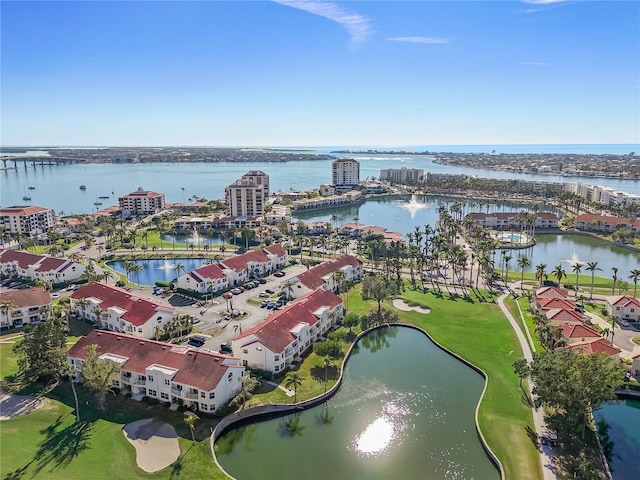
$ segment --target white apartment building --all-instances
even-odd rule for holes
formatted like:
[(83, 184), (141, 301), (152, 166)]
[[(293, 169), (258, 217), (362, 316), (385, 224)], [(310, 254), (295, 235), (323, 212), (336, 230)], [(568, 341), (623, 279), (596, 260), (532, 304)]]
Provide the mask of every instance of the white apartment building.
[(54, 227), (56, 220), (54, 210), (38, 206), (11, 206), (9, 207), (0, 208), (0, 227), (4, 227), (4, 232), (12, 234), (19, 233), (30, 237), (46, 233)]
[(225, 200), (227, 208), (227, 213), (232, 217), (242, 217), (261, 216), (264, 210), (265, 200), (264, 189), (263, 185), (254, 183), (253, 180), (244, 177), (225, 188)]
[(624, 295), (620, 296), (607, 296), (605, 306), (608, 314), (618, 319), (635, 322), (640, 321), (640, 300), (629, 295)]
[(324, 290), (317, 290), (307, 294), (283, 309), (272, 314), (264, 321), (232, 340), (232, 349), (235, 355), (239, 357), (242, 365), (265, 370), (276, 374), (290, 367), (294, 361), (300, 361), (302, 353), (311, 348), (313, 344), (326, 334), (333, 325), (343, 317), (343, 310), (340, 298), (331, 292)]
[(155, 337), (157, 329), (161, 329), (175, 316), (175, 308), (167, 304), (161, 304), (145, 298), (138, 297), (123, 289), (117, 287), (96, 282), (92, 282), (75, 291), (70, 297), (78, 317), (88, 320), (104, 329), (122, 333), (127, 333), (136, 337), (149, 339)]
[(129, 194), (121, 196), (118, 199), (119, 207), (122, 212), (123, 216), (128, 217), (132, 215), (150, 215), (158, 213), (165, 209), (165, 199), (164, 194), (150, 191), (145, 191), (141, 186), (138, 190)]
[(251, 170), (242, 176), (241, 179), (251, 181), (255, 185), (262, 186), (263, 192), (263, 198), (265, 202), (269, 197), (270, 193), (269, 180), (269, 175), (262, 171), (258, 170)]
[(578, 182), (575, 186), (574, 194), (575, 193), (589, 201), (597, 202), (605, 206), (617, 206), (625, 204), (640, 204), (640, 195), (624, 192), (608, 187), (597, 185), (583, 184), (585, 183)]
[(0, 252), (0, 271), (3, 275), (12, 277), (17, 276), (34, 280), (39, 279), (53, 284), (69, 282), (77, 279), (81, 277), (85, 270), (85, 265), (71, 261), (67, 259), (31, 254), (27, 252), (15, 250), (4, 250)]
[(349, 159), (337, 159), (332, 162), (332, 183), (338, 192), (339, 191), (351, 190), (359, 184), (360, 178), (360, 165), (357, 160)]
[(0, 310), (0, 328), (19, 328), (26, 324), (31, 324), (38, 323), (51, 317), (51, 311), (48, 307), (51, 303), (51, 295), (41, 287), (34, 288), (5, 292), (2, 295), (3, 306)]
[(381, 169), (380, 171), (379, 180), (387, 180), (399, 183), (408, 183), (406, 182), (416, 183), (424, 180), (424, 169), (416, 169), (403, 167), (399, 169)]
[[(360, 282), (364, 276), (363, 264), (360, 260), (353, 256), (349, 255), (343, 255), (334, 259), (322, 263), (288, 280), (280, 288), (288, 290), (287, 294), (292, 298), (296, 298), (305, 295), (312, 291), (320, 289), (333, 292), (339, 292), (339, 281), (348, 281), (356, 283)], [(341, 275), (336, 273), (341, 271)]]
[[(200, 412), (211, 413), (216, 411), (240, 392), (242, 386), (241, 379), (245, 370), (237, 358), (182, 346), (137, 338), (132, 336), (104, 331), (94, 330), (80, 340), (67, 352), (67, 361), (79, 372), (86, 357), (86, 347), (93, 344), (98, 345), (99, 359), (112, 360), (120, 365), (120, 373), (113, 381), (113, 386), (136, 395), (143, 395), (163, 401), (174, 403), (180, 403), (189, 408), (197, 408)], [(81, 381), (81, 375), (77, 374), (76, 379)]]

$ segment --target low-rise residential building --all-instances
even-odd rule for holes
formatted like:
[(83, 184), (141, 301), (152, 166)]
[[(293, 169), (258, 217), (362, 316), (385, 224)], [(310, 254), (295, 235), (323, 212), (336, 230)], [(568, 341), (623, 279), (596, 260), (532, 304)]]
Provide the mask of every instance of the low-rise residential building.
[(380, 180), (387, 180), (398, 183), (418, 183), (424, 180), (424, 169), (418, 169), (402, 167), (398, 169), (381, 169), (379, 177)]
[(36, 287), (22, 290), (4, 292), (1, 297), (2, 303), (0, 306), (0, 328), (19, 328), (26, 324), (32, 324), (41, 322), (51, 317), (51, 295), (41, 287)]
[(575, 228), (585, 231), (594, 231), (608, 233), (612, 233), (620, 229), (626, 230), (634, 234), (640, 232), (640, 219), (631, 220), (627, 218), (621, 217), (600, 215), (588, 214), (582, 214), (577, 216), (574, 223)]
[(4, 232), (12, 234), (20, 233), (30, 237), (46, 233), (54, 227), (56, 220), (53, 209), (36, 206), (24, 206), (12, 206), (0, 208), (0, 227), (4, 227)]
[(278, 244), (273, 244), (258, 250), (253, 250), (237, 256), (224, 259), (216, 264), (206, 265), (192, 271), (179, 276), (177, 280), (178, 287), (202, 293), (216, 293), (241, 284), (252, 278), (260, 278), (284, 267), (288, 261), (288, 255), (286, 250)]
[(17, 276), (33, 280), (38, 279), (53, 284), (69, 282), (80, 278), (83, 274), (85, 270), (85, 265), (63, 258), (51, 257), (43, 255), (37, 255), (22, 251), (16, 250), (2, 250), (0, 253), (0, 270), (3, 276)]
[(582, 315), (574, 310), (560, 308), (552, 309), (544, 313), (549, 322), (552, 326), (573, 325), (578, 325), (583, 323)]
[(165, 209), (165, 199), (164, 194), (145, 190), (141, 187), (136, 191), (118, 198), (119, 207), (124, 217), (129, 217), (132, 215), (150, 215), (158, 213)]
[(344, 205), (354, 204), (361, 201), (364, 197), (364, 195), (361, 191), (355, 190), (351, 190), (340, 195), (320, 196), (307, 199), (300, 199), (292, 202), (292, 210), (305, 210), (321, 208), (325, 208)]
[(540, 287), (535, 290), (535, 295), (536, 299), (543, 298), (553, 298), (568, 299), (568, 291), (558, 287), (550, 286), (543, 286), (545, 287)]
[(582, 324), (566, 324), (561, 327), (560, 337), (567, 345), (594, 340), (602, 338), (599, 332), (589, 326)]
[[(67, 353), (68, 362), (76, 371), (80, 372), (87, 353), (86, 346), (97, 345), (100, 359), (107, 359), (117, 362), (120, 366), (120, 373), (111, 385), (134, 395), (146, 396), (167, 402), (176, 403), (207, 413), (215, 412), (240, 392), (242, 386), (241, 379), (245, 370), (237, 358), (177, 345), (142, 339), (129, 335), (104, 331), (93, 330), (86, 336), (80, 339)], [(76, 379), (81, 380), (80, 373)]]
[(573, 351), (585, 354), (590, 354), (603, 353), (609, 356), (611, 360), (617, 363), (619, 361), (620, 353), (620, 349), (612, 346), (609, 341), (602, 337), (595, 339), (587, 340), (570, 344), (566, 347)]
[(634, 297), (627, 295), (620, 295), (616, 296), (610, 296), (606, 297), (605, 306), (608, 314), (615, 317), (616, 319), (636, 322), (640, 320), (640, 300)]
[(264, 213), (263, 218), (265, 224), (270, 225), (277, 225), (283, 222), (289, 223), (291, 220), (291, 211), (289, 207), (284, 205), (277, 205), (273, 204), (268, 212)]
[(567, 309), (571, 310), (576, 308), (575, 301), (565, 298), (537, 297), (534, 302), (534, 306), (536, 313), (543, 313), (552, 309)]
[(149, 299), (139, 297), (121, 288), (97, 282), (93, 282), (80, 288), (71, 295), (72, 303), (78, 316), (93, 323), (102, 329), (123, 333), (127, 333), (136, 337), (149, 339), (154, 338), (157, 334), (175, 315), (175, 309), (171, 305), (158, 303)]
[(354, 256), (348, 255), (343, 255), (334, 259), (322, 263), (296, 276), (289, 279), (282, 284), (281, 288), (285, 294), (291, 298), (297, 298), (312, 291), (320, 289), (331, 291), (335, 293), (339, 292), (339, 282), (348, 281), (356, 283), (361, 281), (364, 275), (362, 262)]
[(638, 354), (632, 357), (632, 369), (631, 367), (632, 374), (637, 378), (635, 379), (640, 379), (640, 354)]
[(320, 340), (343, 315), (342, 302), (338, 296), (329, 291), (323, 290), (316, 290), (301, 297), (291, 304), (280, 310), (273, 313), (264, 321), (232, 340), (232, 349), (235, 355), (240, 358), (242, 365), (267, 371), (277, 374), (285, 370), (301, 360), (302, 353), (311, 348), (316, 341)]
[[(469, 216), (473, 221), (485, 227), (501, 230), (513, 228), (519, 225), (521, 212), (493, 212), (491, 213), (470, 213)], [(536, 213), (534, 225), (537, 228), (558, 228), (559, 224), (559, 219), (557, 215), (547, 212)]]

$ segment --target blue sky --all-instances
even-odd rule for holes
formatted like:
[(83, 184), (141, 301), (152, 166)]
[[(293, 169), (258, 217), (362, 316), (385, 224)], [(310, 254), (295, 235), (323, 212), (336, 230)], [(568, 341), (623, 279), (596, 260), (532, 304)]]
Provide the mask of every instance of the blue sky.
[(593, 143), (640, 143), (640, 2), (536, 0), (522, 1), (410, 1), (338, 2), (307, 0), (272, 1), (121, 2), (10, 2), (1, 2), (1, 145), (177, 145), (242, 146), (409, 145)]

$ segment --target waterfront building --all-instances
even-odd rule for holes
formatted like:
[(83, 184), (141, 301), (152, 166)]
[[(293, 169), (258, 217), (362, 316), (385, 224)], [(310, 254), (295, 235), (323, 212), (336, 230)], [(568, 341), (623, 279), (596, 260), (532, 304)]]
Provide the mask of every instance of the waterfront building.
[(574, 224), (575, 228), (586, 231), (596, 231), (608, 233), (612, 233), (621, 228), (635, 234), (640, 232), (640, 219), (631, 220), (626, 218), (621, 217), (600, 215), (588, 214), (581, 214), (576, 217)]
[(398, 232), (389, 231), (384, 227), (367, 225), (353, 222), (355, 223), (345, 223), (339, 226), (338, 232), (340, 235), (344, 235), (356, 238), (369, 235), (380, 235), (385, 243), (398, 242), (404, 242), (402, 234)]
[(640, 379), (640, 353), (632, 357), (632, 372), (636, 379)]
[(243, 177), (225, 188), (225, 200), (228, 216), (235, 217), (260, 216), (263, 214), (265, 204), (264, 187), (262, 184), (257, 184), (250, 178)]
[(2, 275), (11, 277), (17, 276), (31, 280), (38, 279), (53, 284), (64, 283), (76, 280), (82, 276), (85, 270), (85, 265), (66, 259), (32, 254), (27, 252), (16, 250), (4, 250), (0, 252), (0, 271)]
[(362, 200), (364, 196), (362, 192), (357, 190), (351, 190), (353, 191), (348, 191), (340, 195), (323, 196), (306, 199), (307, 198), (293, 201), (292, 206), (292, 210), (306, 210), (324, 208), (330, 208), (338, 206), (342, 206), (356, 203)]
[[(99, 359), (114, 361), (120, 365), (120, 372), (112, 382), (112, 386), (138, 397), (146, 396), (163, 401), (179, 404), (208, 413), (214, 412), (238, 394), (242, 387), (241, 379), (244, 373), (244, 369), (237, 358), (183, 346), (142, 339), (129, 335), (98, 330), (93, 330), (86, 336), (81, 338), (67, 353), (67, 362), (79, 373), (87, 353), (86, 347), (93, 344), (98, 346)], [(75, 381), (82, 381), (81, 375), (77, 373)]]
[[(348, 281), (356, 283), (360, 282), (364, 276), (363, 264), (360, 260), (353, 256), (349, 255), (341, 255), (340, 257), (324, 262), (288, 280), (281, 285), (284, 294), (292, 298), (297, 298), (311, 292), (319, 289), (339, 293), (339, 283), (342, 281)], [(343, 272), (340, 276), (336, 275), (337, 272)]]
[(341, 192), (354, 189), (359, 184), (360, 178), (360, 165), (357, 160), (349, 159), (337, 159), (332, 162), (332, 184), (336, 189), (336, 191)]
[(38, 206), (19, 206), (0, 207), (0, 228), (3, 227), (5, 233), (13, 234), (20, 233), (30, 237), (46, 233), (54, 227), (56, 220), (53, 210)]
[(534, 306), (536, 313), (543, 313), (552, 309), (558, 309), (562, 308), (567, 309), (575, 309), (575, 302), (566, 298), (542, 297), (537, 297), (534, 302)]
[(251, 181), (254, 185), (262, 186), (263, 194), (263, 199), (265, 203), (268, 199), (270, 194), (269, 179), (269, 175), (262, 171), (258, 170), (251, 170), (242, 176), (241, 179)]
[(336, 190), (334, 186), (333, 185), (322, 184), (319, 188), (319, 192), (321, 196), (332, 196), (336, 194)]
[(51, 309), (47, 307), (51, 305), (51, 295), (41, 287), (34, 288), (4, 292), (2, 295), (2, 301), (7, 303), (7, 308), (0, 309), (0, 328), (19, 328), (27, 324), (34, 324), (46, 320), (51, 317)]
[(617, 319), (635, 322), (640, 321), (640, 300), (629, 295), (620, 295), (616, 296), (607, 296), (605, 306), (607, 313)]
[(575, 325), (579, 325), (583, 323), (583, 319), (581, 313), (574, 310), (567, 309), (561, 308), (557, 308), (546, 311), (544, 315), (552, 326)]
[(628, 193), (604, 186), (585, 184), (578, 182), (575, 186), (574, 193), (586, 199), (586, 200), (598, 203), (604, 206), (619, 206), (625, 204), (640, 204), (640, 195)]
[(271, 206), (271, 210), (263, 215), (264, 223), (268, 225), (277, 225), (283, 222), (289, 223), (291, 220), (291, 210), (288, 206), (282, 205), (275, 205), (275, 204)]
[(301, 360), (301, 355), (330, 330), (343, 316), (342, 302), (338, 296), (329, 291), (321, 289), (309, 292), (281, 310), (274, 312), (261, 323), (233, 339), (231, 343), (234, 354), (239, 357), (242, 365), (267, 371), (277, 374), (291, 367)]
[(416, 169), (403, 167), (399, 169), (380, 169), (379, 180), (386, 180), (397, 183), (418, 183), (424, 180), (424, 169)]
[(216, 293), (241, 284), (252, 278), (257, 278), (265, 276), (284, 267), (288, 261), (287, 251), (278, 244), (274, 244), (259, 250), (253, 250), (237, 256), (224, 259), (217, 263), (203, 266), (179, 276), (177, 280), (177, 287), (201, 293)]
[[(472, 220), (484, 227), (503, 230), (512, 228), (518, 226), (521, 216), (521, 212), (494, 212), (492, 213), (468, 213)], [(558, 216), (552, 213), (544, 212), (540, 213), (536, 213), (535, 228), (558, 228), (559, 220)]]
[(81, 318), (89, 321), (100, 328), (121, 333), (127, 333), (136, 337), (149, 339), (155, 337), (158, 330), (162, 328), (175, 317), (175, 309), (171, 305), (158, 303), (149, 299), (143, 298), (117, 287), (97, 282), (93, 282), (79, 288), (70, 296), (77, 315)]
[(141, 187), (134, 192), (118, 197), (118, 201), (123, 217), (127, 218), (133, 215), (152, 215), (160, 212), (165, 209), (165, 198), (164, 194), (145, 190)]

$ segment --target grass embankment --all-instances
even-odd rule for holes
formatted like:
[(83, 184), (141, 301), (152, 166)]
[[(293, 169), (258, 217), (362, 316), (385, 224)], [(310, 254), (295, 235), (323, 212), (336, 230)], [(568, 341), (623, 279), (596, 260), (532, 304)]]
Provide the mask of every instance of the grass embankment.
[[(511, 297), (507, 297), (505, 304), (513, 316), (522, 324), (520, 313), (521, 312), (527, 329), (532, 340), (536, 351), (543, 351), (541, 344), (540, 346), (539, 338), (535, 330), (536, 326), (534, 317), (529, 310), (530, 303), (526, 297), (521, 297), (515, 300)], [(518, 308), (519, 304), (520, 310)]]

